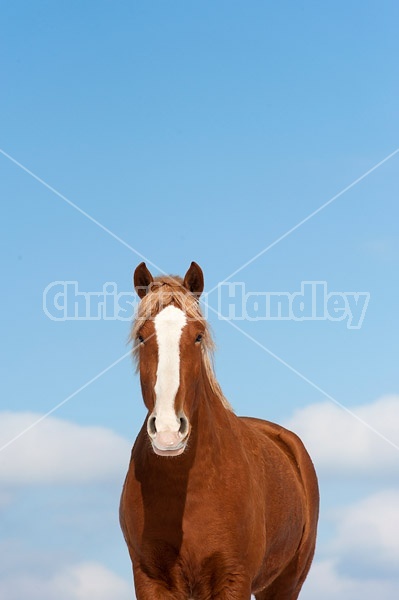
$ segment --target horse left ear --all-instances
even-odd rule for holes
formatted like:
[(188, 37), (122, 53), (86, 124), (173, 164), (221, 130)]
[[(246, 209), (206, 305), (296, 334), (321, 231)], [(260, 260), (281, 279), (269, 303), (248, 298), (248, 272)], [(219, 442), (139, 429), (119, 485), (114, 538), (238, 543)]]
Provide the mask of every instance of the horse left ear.
[(185, 275), (183, 284), (185, 288), (199, 298), (204, 288), (204, 279), (202, 270), (198, 264), (193, 261)]

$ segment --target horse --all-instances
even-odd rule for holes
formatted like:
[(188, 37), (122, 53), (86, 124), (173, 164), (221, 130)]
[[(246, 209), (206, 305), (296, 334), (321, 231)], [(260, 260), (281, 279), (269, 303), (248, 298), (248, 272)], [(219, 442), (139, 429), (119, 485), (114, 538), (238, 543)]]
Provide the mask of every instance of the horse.
[(137, 600), (249, 600), (252, 594), (258, 600), (296, 600), (312, 563), (315, 548), (319, 499), (317, 477), (311, 460), (301, 440), (293, 433), (283, 427), (261, 419), (236, 416), (223, 394), (212, 367), (213, 343), (209, 326), (200, 309), (199, 298), (205, 285), (200, 266), (193, 261), (184, 278), (173, 276), (153, 277), (144, 262), (134, 272), (134, 287), (140, 299), (131, 334), (144, 403), (148, 413), (134, 444), (120, 502), (120, 523), (131, 559)]

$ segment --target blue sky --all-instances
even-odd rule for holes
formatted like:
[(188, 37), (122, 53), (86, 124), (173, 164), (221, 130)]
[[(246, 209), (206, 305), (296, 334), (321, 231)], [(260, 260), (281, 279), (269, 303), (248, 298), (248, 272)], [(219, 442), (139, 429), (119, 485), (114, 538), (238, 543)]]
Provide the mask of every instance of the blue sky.
[[(0, 176), (2, 265), (3, 341), (0, 446), (73, 394), (53, 415), (0, 452), (0, 508), (8, 559), (1, 568), (0, 591), (11, 600), (24, 598), (24, 584), (37, 589), (39, 599), (85, 600), (97, 580), (99, 598), (131, 598), (130, 564), (117, 521), (118, 499), (131, 445), (145, 415), (136, 376), (129, 357), (108, 369), (126, 353), (129, 323), (115, 320), (53, 321), (43, 311), (43, 290), (54, 281), (77, 281), (80, 291), (98, 292), (106, 282), (115, 282), (119, 291), (132, 291), (132, 272), (143, 256), (166, 272), (183, 274), (193, 259), (203, 267), (208, 291), (399, 149), (397, 2), (278, 3), (262, 2), (71, 2), (67, 4), (17, 1), (3, 8), (1, 21)], [(238, 414), (249, 414), (292, 426), (308, 443), (320, 475), (322, 502), (319, 543), (314, 568), (301, 597), (305, 600), (341, 598), (351, 600), (396, 596), (399, 589), (399, 547), (389, 532), (397, 521), (395, 502), (399, 499), (398, 348), (398, 152), (234, 276), (250, 292), (299, 292), (303, 281), (326, 281), (329, 292), (369, 292), (370, 298), (361, 328), (349, 329), (345, 321), (236, 321), (247, 336), (211, 312), (209, 317), (217, 344), (216, 369), (222, 387)], [(378, 431), (373, 432), (335, 404), (334, 399)], [(67, 199), (107, 228), (117, 239), (79, 212)], [(217, 292), (210, 293), (208, 303), (217, 310)], [(375, 552), (381, 558), (370, 567)]]

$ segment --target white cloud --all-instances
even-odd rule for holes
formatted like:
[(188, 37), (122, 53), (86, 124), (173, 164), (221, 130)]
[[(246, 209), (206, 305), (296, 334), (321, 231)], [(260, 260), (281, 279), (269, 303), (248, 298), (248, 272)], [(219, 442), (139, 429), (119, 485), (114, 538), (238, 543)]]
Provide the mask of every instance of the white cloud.
[[(399, 598), (399, 488), (380, 490), (347, 506), (329, 510), (328, 537), (319, 543), (317, 556), (301, 595), (301, 600), (374, 600), (378, 598)], [(359, 492), (365, 488), (397, 485), (399, 474), (399, 450), (393, 446), (399, 446), (399, 396), (385, 396), (373, 402), (352, 409), (359, 419), (330, 402), (314, 404), (297, 411), (286, 426), (293, 430), (302, 438), (314, 461), (319, 475), (339, 477), (338, 485), (348, 482), (353, 493), (355, 483)], [(391, 443), (383, 439), (363, 423), (359, 418), (388, 439)], [(331, 495), (325, 502), (331, 507), (333, 499)], [(323, 485), (321, 495), (323, 509)]]
[[(399, 396), (385, 396), (372, 403), (351, 409), (361, 420), (370, 425), (371, 429), (355, 417), (329, 401), (313, 404), (297, 411), (286, 426), (296, 432), (304, 442), (319, 473), (353, 476), (399, 477)], [(397, 448), (379, 436), (377, 431), (398, 447)]]
[(333, 539), (319, 551), (325, 558), (315, 561), (305, 584), (301, 600), (337, 600), (375, 600), (375, 598), (399, 598), (399, 510), (399, 489), (391, 489), (378, 492), (351, 505), (335, 511), (334, 517), (336, 528)]
[(337, 574), (333, 560), (328, 559), (320, 562), (314, 561), (304, 585), (301, 595), (301, 600), (318, 600), (321, 598), (324, 600), (344, 600), (343, 592), (348, 582), (341, 579)]
[(337, 532), (330, 550), (337, 556), (340, 569), (344, 571), (358, 572), (364, 574), (366, 579), (374, 576), (389, 577), (397, 577), (399, 581), (399, 490), (383, 490), (353, 505), (337, 511), (335, 518), (337, 525)]
[(20, 600), (25, 597), (34, 600), (90, 600), (133, 600), (133, 582), (126, 581), (102, 565), (94, 562), (85, 562), (63, 567), (48, 577), (43, 574), (16, 572), (2, 578), (0, 582), (0, 597), (9, 600)]
[[(107, 428), (94, 426), (83, 426), (64, 420), (49, 416), (1, 451), (0, 458), (0, 483), (7, 485), (38, 483), (90, 483), (110, 480), (116, 478), (122, 478), (127, 469), (131, 447), (128, 441)], [(0, 448), (40, 418), (39, 414), (27, 412), (8, 412), (0, 412)]]
[(313, 564), (300, 596), (300, 600), (375, 600), (376, 598), (389, 599), (398, 598), (399, 592), (399, 579), (392, 579), (388, 578), (384, 579), (377, 578), (353, 577), (346, 575), (340, 574), (333, 560), (329, 559), (328, 560), (318, 561)]

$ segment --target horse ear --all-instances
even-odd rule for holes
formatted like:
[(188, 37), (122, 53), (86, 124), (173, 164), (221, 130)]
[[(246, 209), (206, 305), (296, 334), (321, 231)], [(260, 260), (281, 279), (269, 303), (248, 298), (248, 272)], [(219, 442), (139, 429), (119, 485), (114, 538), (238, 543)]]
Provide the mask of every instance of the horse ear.
[(204, 279), (202, 270), (198, 264), (193, 261), (190, 266), (184, 278), (183, 286), (187, 289), (192, 293), (199, 298), (204, 288)]
[(150, 272), (146, 266), (145, 262), (141, 262), (136, 268), (134, 274), (134, 286), (137, 293), (140, 298), (143, 298), (148, 292), (152, 282), (153, 282), (153, 278)]

